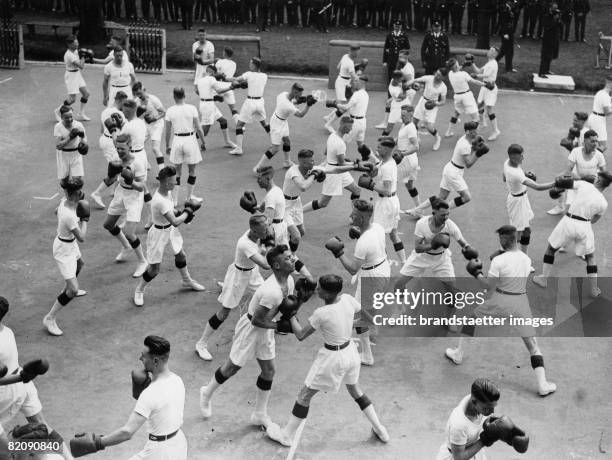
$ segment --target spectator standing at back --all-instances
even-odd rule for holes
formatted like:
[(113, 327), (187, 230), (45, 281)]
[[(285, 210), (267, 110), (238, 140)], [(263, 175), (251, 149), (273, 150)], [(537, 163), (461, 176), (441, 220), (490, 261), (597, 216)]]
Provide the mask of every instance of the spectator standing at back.
[[(575, 36), (575, 41), (581, 41), (585, 42), (585, 34), (586, 16), (590, 11), (590, 5), (589, 0), (573, 0), (574, 4)], [(610, 6), (608, 4), (608, 9)]]
[(539, 77), (548, 79), (547, 74), (550, 74), (550, 66), (553, 59), (557, 59), (559, 54), (560, 36), (562, 26), (560, 16), (560, 12), (556, 3), (552, 3), (550, 6), (548, 11), (544, 18), (542, 25), (543, 29), (540, 66), (539, 73)]
[(450, 52), (450, 48), (448, 36), (441, 29), (440, 21), (434, 21), (433, 26), (433, 30), (427, 32), (422, 43), (421, 54), (421, 59), (426, 74), (433, 75), (438, 68), (444, 67), (446, 62), (449, 58)]

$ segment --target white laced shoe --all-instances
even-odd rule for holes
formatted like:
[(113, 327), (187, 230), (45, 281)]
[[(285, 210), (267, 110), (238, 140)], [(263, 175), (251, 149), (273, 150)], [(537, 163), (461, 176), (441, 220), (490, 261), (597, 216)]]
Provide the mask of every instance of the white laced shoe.
[(134, 294), (134, 296), (133, 301), (136, 306), (140, 307), (144, 305), (144, 293), (140, 291), (136, 290)]
[(228, 152), (230, 153), (228, 154), (235, 155), (239, 156), (243, 154), (243, 150), (237, 147), (236, 147)]
[(189, 280), (183, 280), (182, 283), (182, 287), (191, 289), (195, 291), (204, 291), (205, 287), (194, 280), (190, 278)]
[(63, 335), (63, 331), (59, 328), (54, 318), (52, 319), (47, 316), (46, 315), (43, 319), (43, 324), (44, 326), (47, 330), (49, 334), (55, 336), (59, 336)]
[(432, 149), (435, 151), (438, 151), (440, 147), (442, 139), (443, 138), (439, 135), (436, 135), (436, 139), (435, 141)]
[(212, 413), (212, 408), (211, 401), (210, 397), (206, 393), (207, 386), (202, 386), (200, 389), (200, 407), (202, 415), (205, 419), (211, 417)]
[(271, 423), (270, 425), (266, 427), (266, 433), (269, 438), (274, 441), (279, 443), (284, 446), (289, 447), (293, 444), (292, 440), (287, 436), (283, 429), (281, 429), (279, 425), (275, 423)]
[(454, 364), (459, 365), (462, 363), (463, 357), (463, 352), (456, 348), (447, 348), (445, 352), (445, 356), (453, 362)]
[(198, 342), (197, 342), (195, 346), (195, 350), (197, 355), (203, 360), (208, 361), (212, 361), (212, 356), (208, 350), (205, 344)]
[(251, 414), (250, 421), (251, 425), (268, 427), (272, 425), (273, 423), (270, 417), (267, 413), (262, 413), (254, 412)]
[(131, 250), (124, 247), (116, 257), (115, 260), (117, 262), (124, 262), (128, 260), (131, 252)]
[(538, 394), (541, 396), (546, 396), (555, 392), (557, 388), (556, 384), (550, 382), (546, 382), (544, 386), (541, 386), (538, 390)]
[(499, 130), (495, 131), (488, 137), (488, 139), (489, 141), (493, 141), (497, 139), (501, 133), (500, 132)]
[(94, 192), (90, 194), (91, 201), (92, 200), (95, 205), (95, 209), (101, 209), (99, 210), (105, 209), (105, 206), (102, 200), (101, 196)]
[(145, 260), (145, 262), (139, 264), (136, 269), (134, 273), (132, 275), (133, 278), (138, 278), (142, 276), (147, 269), (148, 265), (148, 264)]
[(379, 440), (384, 443), (388, 443), (390, 439), (390, 437), (386, 429), (383, 425), (381, 425), (381, 429), (382, 430), (378, 431), (374, 428), (372, 428), (373, 433), (374, 433)]

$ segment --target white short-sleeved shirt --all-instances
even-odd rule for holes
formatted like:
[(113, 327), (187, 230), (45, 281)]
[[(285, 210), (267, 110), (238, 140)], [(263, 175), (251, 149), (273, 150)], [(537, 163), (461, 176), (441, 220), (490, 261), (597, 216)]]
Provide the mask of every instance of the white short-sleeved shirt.
[(603, 215), (607, 209), (608, 204), (602, 193), (591, 183), (584, 181), (576, 181), (574, 185), (574, 189), (576, 192), (575, 196), (567, 212), (590, 220), (594, 215)]
[(472, 150), (472, 146), (471, 141), (468, 140), (465, 135), (458, 140), (454, 149), (453, 154), (451, 160), (455, 165), (466, 167), (466, 162), (465, 158), (471, 154)]
[(583, 177), (591, 175), (596, 176), (599, 171), (606, 169), (606, 161), (602, 152), (596, 149), (594, 153), (590, 159), (586, 159), (584, 153), (584, 147), (577, 147), (572, 150), (568, 156), (568, 160), (574, 164), (575, 170), (579, 177)]
[(198, 111), (195, 106), (188, 104), (173, 105), (168, 109), (165, 116), (165, 120), (172, 123), (172, 128), (174, 133), (188, 133), (193, 132), (194, 129), (193, 118), (199, 119)]
[(131, 138), (131, 150), (135, 152), (144, 149), (146, 136), (147, 136), (147, 130), (146, 123), (141, 118), (135, 117), (131, 120), (127, 121), (124, 125), (122, 129), (122, 133), (129, 134)]
[(80, 63), (80, 59), (78, 54), (78, 50), (71, 51), (69, 49), (65, 51), (64, 58), (65, 67), (66, 71), (80, 70), (76, 63)]
[(147, 429), (148, 433), (159, 436), (168, 435), (180, 429), (183, 423), (183, 417), (185, 401), (185, 387), (181, 378), (174, 373), (170, 372), (169, 374), (159, 377), (150, 383), (149, 386), (142, 391), (135, 406), (134, 411), (147, 419)]
[(283, 120), (287, 120), (290, 116), (296, 113), (298, 109), (288, 97), (289, 92), (285, 91), (277, 95), (276, 102), (275, 113), (277, 117)]
[(608, 110), (612, 110), (612, 98), (606, 89), (602, 89), (596, 93), (594, 97), (593, 104), (593, 112), (601, 113), (605, 113), (606, 109)]
[(77, 136), (68, 142), (62, 149), (73, 149), (77, 148), (81, 140), (87, 141), (86, 131), (82, 123), (74, 119), (70, 128), (66, 128), (62, 122), (56, 123), (54, 127), (54, 137), (65, 137), (69, 135), (71, 130), (75, 128), (80, 130), (86, 135), (82, 138)]
[(498, 64), (497, 60), (493, 59), (488, 61), (482, 68), (483, 80), (484, 82), (488, 82), (495, 83), (497, 78), (498, 70)]
[(131, 77), (134, 73), (134, 68), (132, 64), (128, 61), (122, 61), (122, 65), (118, 66), (112, 61), (105, 65), (104, 70), (104, 75), (109, 77), (109, 84), (112, 86), (127, 86), (131, 84)]
[(426, 76), (420, 78), (426, 83), (423, 90), (423, 97), (428, 100), (434, 101), (435, 102), (446, 99), (447, 91), (447, 87), (444, 82), (440, 82), (440, 84), (436, 86), (434, 83), (434, 75)]
[(164, 107), (160, 99), (156, 96), (152, 94), (147, 94), (147, 100), (143, 103), (146, 108), (148, 114), (154, 117), (159, 117), (160, 113), (164, 111)]
[(415, 75), (415, 72), (414, 67), (410, 62), (406, 62), (406, 64), (399, 70), (402, 72), (403, 78), (404, 80), (409, 81), (413, 80)]
[(283, 219), (285, 212), (285, 201), (283, 191), (281, 188), (275, 185), (267, 192), (264, 199), (265, 207), (266, 209), (270, 208), (274, 208), (274, 219)]
[(385, 240), (385, 230), (379, 223), (372, 223), (368, 229), (359, 237), (355, 246), (354, 254), (355, 258), (364, 260), (362, 267), (370, 267), (375, 265), (386, 259)]
[(121, 111), (112, 105), (111, 107), (107, 107), (102, 111), (101, 116), (101, 121), (103, 129), (103, 133), (106, 135), (110, 136), (110, 133), (105, 125), (105, 121), (110, 118), (111, 115), (116, 113), (119, 114), (125, 125), (125, 117)]
[(532, 262), (529, 256), (517, 248), (517, 249), (505, 252), (493, 258), (488, 273), (488, 277), (492, 277), (499, 278), (498, 288), (507, 292), (518, 293), (522, 293), (526, 292), (526, 284), (531, 268)]
[(296, 164), (290, 167), (286, 172), (283, 184), (283, 194), (292, 197), (298, 196), (303, 192), (299, 189), (294, 180), (297, 177), (304, 180), (304, 177), (299, 169), (299, 165)]
[(400, 102), (401, 99), (400, 99), (403, 93), (402, 86), (400, 85), (395, 85), (394, 86), (392, 82), (388, 85), (388, 91), (392, 99), (392, 102), (396, 102), (394, 103)]
[(323, 336), (325, 344), (334, 345), (342, 345), (351, 339), (354, 315), (361, 310), (360, 303), (352, 296), (348, 294), (341, 294), (339, 298), (338, 302), (320, 307), (315, 309), (308, 321), (314, 330), (320, 330)]
[(76, 214), (76, 209), (72, 209), (64, 205), (67, 199), (63, 198), (60, 203), (57, 209), (57, 216), (58, 220), (57, 233), (58, 236), (63, 239), (70, 240), (75, 238), (72, 230), (78, 227), (78, 222), (79, 220)]
[(452, 87), (455, 94), (460, 93), (466, 92), (470, 90), (469, 83), (474, 79), (465, 71), (460, 70), (458, 71), (451, 71), (447, 74)]
[[(419, 219), (415, 225), (414, 234), (418, 239), (424, 239), (426, 243), (430, 243), (435, 234), (432, 231), (429, 224), (429, 220), (432, 216), (426, 216)], [(451, 219), (447, 219), (443, 227), (439, 233), (447, 233), (452, 238), (458, 241), (458, 240), (463, 239), (461, 231), (455, 223)], [(442, 248), (439, 248), (434, 251), (438, 251)]]
[(338, 156), (346, 154), (347, 147), (345, 142), (335, 130), (334, 132), (329, 135), (326, 144), (326, 159), (328, 164), (333, 165), (338, 165)]
[(509, 160), (505, 160), (503, 167), (503, 172), (505, 179), (507, 188), (510, 194), (515, 195), (519, 194), (524, 192), (527, 188), (523, 183), (526, 178), (525, 174), (523, 170), (520, 166), (516, 167), (509, 166)]
[(256, 290), (252, 297), (248, 307), (248, 313), (254, 316), (257, 306), (261, 305), (269, 310), (271, 310), (269, 319), (271, 319), (275, 316), (284, 297), (294, 293), (294, 282), (291, 276), (287, 278), (287, 292), (283, 293), (282, 289), (274, 274), (271, 274)]
[(222, 85), (211, 75), (206, 75), (201, 78), (197, 80), (196, 84), (198, 91), (199, 97), (202, 99), (212, 99), (217, 93), (217, 89), (221, 89)]
[(206, 39), (204, 44), (203, 44), (198, 40), (193, 43), (192, 48), (192, 54), (195, 54), (196, 50), (201, 46), (203, 50), (202, 55), (205, 59), (209, 56), (213, 54), (215, 50), (213, 43), (207, 40)]
[(354, 92), (351, 97), (347, 104), (349, 113), (351, 116), (358, 117), (366, 117), (369, 101), (369, 95), (365, 89), (361, 89)]
[(416, 127), (412, 121), (407, 124), (403, 124), (400, 128), (398, 133), (397, 144), (397, 149), (400, 151), (407, 151), (411, 146), (410, 139), (418, 139), (418, 135)]
[(15, 337), (13, 331), (5, 325), (3, 325), (0, 331), (0, 363), (6, 366), (8, 370), (8, 373), (11, 373), (19, 367), (18, 352)]
[(465, 412), (466, 407), (472, 395), (466, 395), (461, 401), (458, 406), (453, 409), (446, 425), (446, 438), (447, 448), (451, 450), (451, 444), (462, 446), (469, 446), (478, 441), (480, 432), (482, 431), (482, 425), (486, 418), (481, 414), (478, 415), (476, 421), (472, 421), (466, 417)]
[(349, 78), (355, 75), (355, 65), (353, 60), (348, 54), (344, 54), (340, 60), (339, 65), (339, 76)]
[(171, 194), (164, 196), (157, 190), (153, 195), (152, 199), (150, 203), (152, 221), (154, 225), (164, 226), (171, 224), (164, 215), (169, 212), (173, 212), (174, 208), (173, 202)]
[(378, 173), (374, 180), (379, 187), (382, 187), (384, 182), (391, 181), (391, 188), (390, 192), (394, 194), (397, 190), (397, 179), (398, 173), (397, 168), (397, 164), (393, 158), (389, 158), (387, 161), (382, 163), (379, 167)]
[(235, 61), (228, 59), (223, 58), (218, 60), (215, 65), (218, 72), (224, 75), (225, 77), (230, 78), (234, 77), (236, 70), (237, 65)]
[(266, 84), (267, 83), (268, 75), (262, 72), (246, 71), (248, 72), (243, 73), (240, 78), (245, 79), (248, 83), (247, 95), (250, 97), (263, 97)]
[(234, 264), (239, 267), (249, 269), (255, 267), (255, 262), (251, 261), (251, 257), (259, 252), (259, 247), (257, 242), (250, 239), (249, 236), (250, 230), (248, 230), (238, 239), (235, 252)]
[[(147, 158), (143, 155), (133, 155), (134, 157), (132, 161), (128, 165), (134, 174), (134, 178), (140, 177), (144, 177), (146, 180), (147, 172)], [(131, 188), (131, 185), (126, 185), (123, 177), (119, 174), (118, 179), (119, 183), (126, 186), (127, 189)]]

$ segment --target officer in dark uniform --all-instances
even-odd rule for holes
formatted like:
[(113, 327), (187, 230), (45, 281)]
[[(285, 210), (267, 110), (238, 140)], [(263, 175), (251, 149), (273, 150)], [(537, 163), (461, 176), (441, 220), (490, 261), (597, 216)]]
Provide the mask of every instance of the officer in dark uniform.
[(462, 31), (462, 22), (466, 1), (467, 0), (451, 0), (450, 7), (450, 12), (452, 27), (452, 33), (455, 34), (461, 35)]
[(560, 12), (556, 3), (552, 3), (544, 17), (542, 26), (543, 30), (542, 40), (541, 55), (539, 74), (540, 78), (548, 78), (546, 74), (550, 74), (550, 65), (553, 59), (558, 58), (560, 41), (560, 32), (562, 28), (562, 25), (560, 17)]
[(287, 15), (287, 19), (288, 25), (293, 26), (298, 26), (298, 4), (297, 0), (287, 0), (286, 5)]
[(427, 30), (433, 24), (434, 20), (435, 4), (435, 0), (422, 0), (421, 4), (422, 20), (422, 25), (423, 29)]
[(407, 30), (411, 30), (413, 25), (412, 16), (412, 0), (391, 0), (391, 20), (393, 21), (397, 20), (402, 21), (405, 25)]
[(448, 36), (441, 29), (441, 25), (438, 21), (434, 21), (433, 26), (433, 30), (427, 32), (422, 43), (421, 54), (422, 63), (426, 74), (434, 74), (437, 69), (444, 66), (450, 55), (450, 49)]
[(396, 20), (393, 25), (393, 31), (386, 36), (383, 53), (383, 64), (386, 68), (389, 82), (391, 80), (391, 76), (396, 69), (399, 58), (400, 51), (410, 49), (410, 44), (408, 36), (406, 32), (402, 30), (402, 23), (398, 20)]
[(515, 36), (516, 34), (517, 28), (520, 17), (521, 12), (524, 6), (525, 0), (514, 0), (513, 6), (514, 16), (514, 26), (513, 28)]
[(499, 33), (501, 37), (501, 48), (496, 60), (500, 61), (502, 57), (505, 57), (505, 68), (506, 72), (516, 72), (512, 65), (514, 49), (514, 26), (515, 20), (512, 0), (505, 0), (500, 10), (500, 26)]
[(571, 22), (573, 15), (573, 0), (559, 0), (558, 3), (559, 9), (561, 13), (561, 20), (563, 25), (562, 38), (564, 41), (568, 41), (571, 24)]
[(414, 10), (414, 28), (418, 31), (422, 31), (424, 30), (423, 21), (422, 10), (422, 6), (423, 0), (413, 0)]
[(268, 19), (271, 4), (271, 0), (258, 0), (258, 8), (257, 27), (256, 32), (265, 31), (269, 30)]
[(435, 11), (436, 20), (440, 21), (443, 30), (448, 32), (449, 28), (449, 0), (436, 0)]
[(534, 37), (540, 39), (542, 38), (544, 22), (545, 18), (548, 13), (548, 6), (549, 0), (538, 0), (538, 18), (537, 33)]
[(478, 16), (479, 0), (467, 0), (468, 19), (467, 20), (467, 35), (476, 35), (478, 28), (477, 22)]
[(585, 41), (585, 31), (586, 17), (590, 10), (590, 5), (589, 0), (574, 0), (574, 10), (575, 32), (575, 41)]

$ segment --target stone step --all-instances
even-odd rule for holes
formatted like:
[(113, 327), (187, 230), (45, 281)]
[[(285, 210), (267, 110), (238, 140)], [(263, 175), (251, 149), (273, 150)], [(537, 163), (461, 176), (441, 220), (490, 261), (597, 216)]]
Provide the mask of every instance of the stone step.
[(535, 89), (547, 90), (564, 91), (570, 92), (575, 90), (575, 82), (571, 76), (557, 75), (547, 75), (548, 78), (542, 78), (534, 73), (533, 76), (533, 85)]

